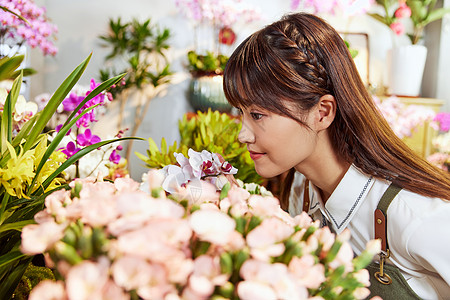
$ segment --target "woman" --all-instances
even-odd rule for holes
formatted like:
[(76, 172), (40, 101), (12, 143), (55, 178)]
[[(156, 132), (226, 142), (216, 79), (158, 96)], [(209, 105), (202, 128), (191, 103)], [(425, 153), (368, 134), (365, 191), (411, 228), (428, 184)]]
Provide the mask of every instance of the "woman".
[[(377, 231), (376, 236), (382, 238), (384, 247), (380, 259), (385, 265), (377, 276), (382, 281), (390, 281), (386, 276), (390, 274), (394, 283), (385, 285), (372, 280), (373, 292), (387, 299), (415, 299), (450, 299), (450, 260), (447, 255), (450, 248), (450, 179), (448, 174), (432, 166), (413, 152), (395, 135), (379, 112), (361, 80), (351, 56), (343, 40), (333, 28), (320, 18), (306, 13), (299, 13), (286, 16), (250, 36), (237, 48), (228, 61), (224, 76), (224, 90), (228, 101), (242, 112), (242, 128), (238, 139), (247, 145), (257, 171), (261, 176), (269, 178), (288, 172), (281, 198), (281, 205), (292, 214), (297, 214), (304, 210), (327, 225), (338, 234), (348, 227), (352, 233), (352, 247), (357, 255), (362, 251), (369, 240), (375, 238), (375, 228), (382, 231), (387, 221), (387, 233)], [(374, 214), (385, 191), (386, 195), (379, 209), (387, 215), (375, 218)], [(396, 294), (399, 289), (393, 285), (398, 283), (404, 288), (400, 295)]]

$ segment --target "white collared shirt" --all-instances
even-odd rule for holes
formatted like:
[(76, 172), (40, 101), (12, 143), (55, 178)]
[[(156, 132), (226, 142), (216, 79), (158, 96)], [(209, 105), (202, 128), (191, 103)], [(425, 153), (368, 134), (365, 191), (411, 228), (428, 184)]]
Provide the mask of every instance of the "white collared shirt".
[[(412, 289), (423, 299), (450, 299), (450, 202), (437, 198), (431, 198), (422, 196), (402, 189), (390, 204), (387, 213), (387, 238), (391, 254), (387, 262), (398, 267)], [(351, 236), (350, 242), (354, 251), (358, 255), (364, 250), (368, 241), (374, 238), (374, 213), (381, 197), (389, 185), (389, 181), (378, 179), (363, 173), (352, 164), (324, 206), (317, 188), (310, 183), (310, 202), (309, 215), (315, 220), (320, 218), (322, 225), (327, 225), (338, 234), (346, 228), (350, 228)], [(289, 202), (289, 213), (294, 216), (302, 212), (305, 177), (297, 171), (292, 187)]]

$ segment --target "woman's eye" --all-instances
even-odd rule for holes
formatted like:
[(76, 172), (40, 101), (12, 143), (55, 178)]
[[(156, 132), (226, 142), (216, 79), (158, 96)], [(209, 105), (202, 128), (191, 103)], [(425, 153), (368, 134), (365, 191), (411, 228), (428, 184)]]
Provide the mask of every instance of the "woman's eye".
[(249, 114), (251, 115), (251, 116), (254, 120), (258, 120), (261, 119), (263, 115), (259, 113), (255, 113), (253, 112)]

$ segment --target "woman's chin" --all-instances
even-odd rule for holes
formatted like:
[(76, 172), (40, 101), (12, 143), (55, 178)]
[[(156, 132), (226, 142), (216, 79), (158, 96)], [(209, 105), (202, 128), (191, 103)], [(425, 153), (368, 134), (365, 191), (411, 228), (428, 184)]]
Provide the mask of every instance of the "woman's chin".
[(267, 179), (275, 177), (283, 173), (278, 170), (270, 170), (266, 168), (262, 168), (260, 167), (258, 168), (255, 164), (255, 170), (258, 174), (259, 175), (264, 178)]

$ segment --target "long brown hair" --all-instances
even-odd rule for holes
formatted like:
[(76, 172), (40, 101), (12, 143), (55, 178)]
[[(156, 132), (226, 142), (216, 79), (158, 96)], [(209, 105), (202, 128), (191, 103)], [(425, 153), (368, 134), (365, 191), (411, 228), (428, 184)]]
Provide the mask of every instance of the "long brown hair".
[[(362, 81), (346, 45), (338, 33), (327, 23), (319, 17), (305, 13), (296, 13), (285, 16), (280, 20), (254, 33), (238, 46), (228, 61), (224, 75), (224, 91), (229, 102), (236, 107), (253, 105), (290, 117), (304, 124), (302, 117), (287, 109), (285, 100), (294, 103), (305, 113), (317, 104), (321, 96), (331, 94), (336, 99), (337, 109), (335, 119), (329, 128), (329, 133), (335, 150), (341, 159), (354, 164), (364, 172), (379, 178), (395, 180), (397, 184), (406, 189), (425, 196), (436, 197), (449, 200), (450, 180), (448, 173), (433, 166), (410, 149), (401, 139), (397, 137), (377, 108)], [(282, 191), (282, 199), (285, 207), (292, 180), (292, 170)]]

